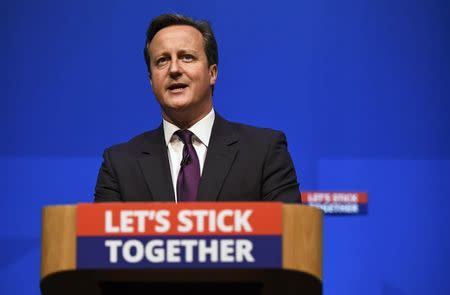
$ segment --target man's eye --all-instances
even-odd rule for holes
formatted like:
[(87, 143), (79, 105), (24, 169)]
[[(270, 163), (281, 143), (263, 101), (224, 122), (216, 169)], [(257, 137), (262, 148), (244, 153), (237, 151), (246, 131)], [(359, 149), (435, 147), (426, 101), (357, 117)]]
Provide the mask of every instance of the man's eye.
[(156, 64), (157, 66), (161, 66), (166, 64), (168, 62), (168, 58), (167, 57), (163, 57), (158, 59), (157, 58)]
[(182, 56), (181, 59), (186, 62), (189, 62), (194, 60), (194, 56), (193, 56), (189, 54), (186, 54)]

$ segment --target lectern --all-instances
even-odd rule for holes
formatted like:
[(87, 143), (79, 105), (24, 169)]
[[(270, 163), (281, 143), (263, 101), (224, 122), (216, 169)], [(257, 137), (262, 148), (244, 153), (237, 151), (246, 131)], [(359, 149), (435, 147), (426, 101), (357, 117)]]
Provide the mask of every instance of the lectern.
[(143, 203), (131, 204), (103, 203), (44, 207), (42, 221), (41, 290), (44, 295), (66, 294), (98, 295), (109, 294), (261, 294), (322, 294), (322, 212), (316, 208), (298, 205), (275, 203), (205, 203), (174, 204), (164, 203)]

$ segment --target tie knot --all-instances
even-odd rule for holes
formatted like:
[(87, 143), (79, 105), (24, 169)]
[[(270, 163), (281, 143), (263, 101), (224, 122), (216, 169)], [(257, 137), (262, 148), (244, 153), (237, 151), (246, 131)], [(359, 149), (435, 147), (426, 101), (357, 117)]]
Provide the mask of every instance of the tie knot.
[(193, 133), (191, 131), (187, 130), (179, 130), (174, 133), (181, 139), (183, 143), (188, 145), (192, 145), (192, 139)]

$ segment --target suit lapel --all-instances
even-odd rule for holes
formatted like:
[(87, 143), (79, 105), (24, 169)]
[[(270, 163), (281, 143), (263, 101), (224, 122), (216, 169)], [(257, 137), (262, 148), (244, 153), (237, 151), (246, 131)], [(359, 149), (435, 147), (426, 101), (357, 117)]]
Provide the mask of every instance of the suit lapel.
[(216, 201), (223, 185), (224, 180), (230, 169), (235, 159), (238, 152), (238, 138), (233, 132), (231, 125), (216, 113), (216, 115), (212, 131), (210, 143), (208, 149), (200, 182), (198, 197), (198, 201)]
[(175, 199), (172, 182), (166, 145), (164, 138), (164, 133), (162, 125), (153, 132), (149, 134), (148, 139), (142, 147), (142, 153), (138, 160), (146, 182), (153, 197), (153, 201), (159, 201), (163, 202), (168, 201), (174, 201)]

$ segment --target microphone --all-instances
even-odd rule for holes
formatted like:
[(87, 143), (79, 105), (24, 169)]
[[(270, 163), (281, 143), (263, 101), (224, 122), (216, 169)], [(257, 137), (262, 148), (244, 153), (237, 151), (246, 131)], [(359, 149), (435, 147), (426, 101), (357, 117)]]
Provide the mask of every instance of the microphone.
[(187, 153), (183, 153), (183, 157), (181, 162), (180, 164), (181, 168), (188, 164), (189, 164), (190, 160), (190, 155)]

